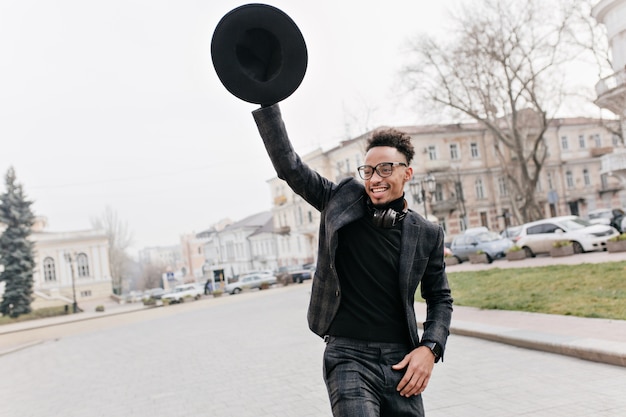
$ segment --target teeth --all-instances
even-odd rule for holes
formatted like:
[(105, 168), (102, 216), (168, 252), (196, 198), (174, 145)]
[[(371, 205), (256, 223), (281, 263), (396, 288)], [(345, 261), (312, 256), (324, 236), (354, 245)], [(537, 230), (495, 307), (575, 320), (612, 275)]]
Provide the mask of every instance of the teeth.
[(372, 191), (375, 192), (382, 192), (386, 190), (386, 188), (372, 188)]

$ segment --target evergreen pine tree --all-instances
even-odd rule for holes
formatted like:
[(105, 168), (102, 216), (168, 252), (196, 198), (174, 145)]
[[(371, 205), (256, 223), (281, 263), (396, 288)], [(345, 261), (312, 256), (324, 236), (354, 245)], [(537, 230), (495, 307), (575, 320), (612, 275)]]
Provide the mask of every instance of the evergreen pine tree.
[(33, 273), (35, 265), (34, 254), (34, 243), (28, 240), (35, 218), (30, 208), (32, 202), (26, 200), (21, 185), (16, 184), (15, 170), (11, 167), (5, 176), (6, 192), (0, 195), (0, 222), (6, 227), (0, 236), (0, 264), (5, 267), (0, 274), (0, 281), (5, 281), (5, 290), (0, 306), (0, 312), (11, 317), (16, 317), (20, 315), (30, 313), (33, 289)]

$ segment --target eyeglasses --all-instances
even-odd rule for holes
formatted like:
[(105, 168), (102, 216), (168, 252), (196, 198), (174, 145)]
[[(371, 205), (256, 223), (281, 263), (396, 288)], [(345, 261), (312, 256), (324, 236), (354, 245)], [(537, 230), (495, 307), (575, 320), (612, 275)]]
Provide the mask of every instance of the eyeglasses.
[(360, 176), (363, 180), (368, 180), (374, 175), (374, 171), (382, 178), (388, 177), (392, 175), (394, 166), (402, 166), (406, 167), (409, 166), (405, 163), (399, 162), (382, 162), (373, 167), (369, 165), (364, 165), (357, 168)]

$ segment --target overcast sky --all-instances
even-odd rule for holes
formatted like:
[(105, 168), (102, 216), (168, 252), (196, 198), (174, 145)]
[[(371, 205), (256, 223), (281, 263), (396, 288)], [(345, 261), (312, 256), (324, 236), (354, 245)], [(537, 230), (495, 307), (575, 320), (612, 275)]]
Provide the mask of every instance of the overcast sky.
[[(1, 178), (12, 165), (38, 216), (47, 216), (50, 232), (90, 229), (91, 219), (101, 215), (108, 204), (132, 230), (136, 247), (178, 244), (180, 235), (204, 230), (225, 217), (237, 220), (271, 207), (268, 179), (275, 177), (250, 113), (258, 106), (235, 99), (220, 83), (211, 64), (210, 43), (213, 31), (223, 14), (246, 2), (221, 0), (119, 0), (97, 1), (71, 0), (4, 0), (0, 2), (0, 167)], [(395, 94), (406, 41), (423, 31), (440, 31), (446, 26), (446, 10), (455, 0), (376, 0), (285, 0), (270, 2), (287, 13), (301, 29), (308, 47), (309, 65), (303, 83), (293, 95), (280, 104), (296, 151), (307, 152), (319, 146), (327, 147), (381, 125), (419, 125), (420, 119)], [(597, 80), (589, 79), (590, 88)]]

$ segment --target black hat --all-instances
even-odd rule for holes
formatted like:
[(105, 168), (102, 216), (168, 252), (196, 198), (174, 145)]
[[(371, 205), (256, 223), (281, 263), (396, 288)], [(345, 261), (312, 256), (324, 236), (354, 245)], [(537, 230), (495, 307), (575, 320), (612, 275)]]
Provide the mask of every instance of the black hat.
[(285, 99), (295, 91), (302, 81), (307, 68), (307, 51), (304, 39), (299, 29), (290, 17), (275, 7), (263, 4), (247, 4), (234, 9), (225, 15), (218, 24), (213, 35), (211, 49), (213, 64), (220, 80), (229, 92), (244, 101), (264, 105), (270, 105)]

